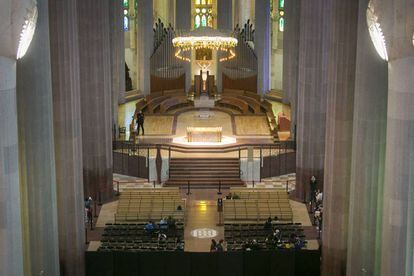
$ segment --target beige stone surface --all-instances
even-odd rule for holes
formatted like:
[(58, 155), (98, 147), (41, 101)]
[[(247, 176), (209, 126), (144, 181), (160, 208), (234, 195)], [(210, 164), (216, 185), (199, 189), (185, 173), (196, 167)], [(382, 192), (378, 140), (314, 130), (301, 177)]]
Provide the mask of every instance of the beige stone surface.
[(114, 223), (114, 216), (116, 212), (118, 204), (118, 201), (112, 201), (114, 202), (107, 203), (102, 205), (102, 207), (99, 213), (99, 216), (96, 225), (96, 227), (105, 227), (105, 224), (108, 223)]
[(266, 116), (235, 116), (236, 132), (237, 135), (270, 135), (270, 132)]
[[(233, 134), (232, 127), (231, 116), (223, 112), (217, 111), (195, 111), (191, 111), (180, 114), (177, 119), (177, 123), (176, 136), (186, 136), (186, 129), (188, 126), (195, 127), (222, 127), (223, 129), (222, 134), (228, 136)], [(212, 116), (208, 118), (201, 118), (197, 116), (200, 114), (209, 114)]]
[(145, 135), (172, 135), (174, 116), (167, 116), (159, 115), (153, 116), (147, 115), (145, 118), (144, 126), (145, 130)]

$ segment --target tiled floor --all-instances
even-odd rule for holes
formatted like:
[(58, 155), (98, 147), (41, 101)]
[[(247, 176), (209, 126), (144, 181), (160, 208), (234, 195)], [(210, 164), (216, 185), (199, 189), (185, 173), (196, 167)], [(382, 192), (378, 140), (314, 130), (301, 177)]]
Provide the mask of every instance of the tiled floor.
[(224, 238), (224, 226), (218, 226), (219, 220), (217, 209), (216, 201), (211, 200), (207, 201), (197, 200), (190, 200), (187, 205), (187, 219), (184, 236), (185, 240), (185, 251), (198, 252), (209, 252), (211, 242), (211, 238), (217, 241)]

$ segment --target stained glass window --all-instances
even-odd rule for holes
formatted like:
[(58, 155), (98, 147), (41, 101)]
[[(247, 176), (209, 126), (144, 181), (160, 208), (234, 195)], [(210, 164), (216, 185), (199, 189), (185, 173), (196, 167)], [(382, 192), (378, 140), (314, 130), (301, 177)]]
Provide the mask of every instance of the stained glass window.
[(129, 29), (129, 20), (128, 16), (124, 16), (124, 31), (128, 31)]
[(285, 23), (284, 14), (284, 0), (279, 0), (279, 8), (278, 6), (279, 12), (278, 27), (280, 32), (284, 32)]
[(285, 19), (282, 17), (279, 19), (279, 31), (284, 32)]
[(124, 16), (123, 21), (123, 25), (124, 31), (128, 31), (129, 29), (129, 0), (123, 0), (123, 12)]
[(206, 15), (202, 15), (201, 22), (201, 26), (206, 27), (207, 26), (207, 22)]
[(195, 20), (195, 28), (199, 28), (201, 23), (200, 20), (201, 22), (200, 17), (200, 15), (196, 15)]
[(199, 28), (200, 26), (204, 27), (209, 26), (209, 27), (213, 27), (214, 21), (212, 9), (212, 4), (210, 0), (195, 0), (195, 9), (194, 22), (194, 26), (195, 28)]

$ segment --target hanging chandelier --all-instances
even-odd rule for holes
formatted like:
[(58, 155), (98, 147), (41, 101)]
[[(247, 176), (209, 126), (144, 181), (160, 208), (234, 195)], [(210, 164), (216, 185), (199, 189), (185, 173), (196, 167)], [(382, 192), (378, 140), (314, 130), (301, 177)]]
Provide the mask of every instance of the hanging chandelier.
[(200, 27), (188, 33), (189, 34), (180, 35), (172, 39), (173, 46), (177, 49), (175, 56), (181, 59), (186, 61), (190, 61), (190, 59), (182, 55), (182, 53), (188, 51), (192, 50), (205, 49), (209, 49), (228, 53), (227, 57), (219, 59), (222, 61), (228, 60), (235, 57), (235, 53), (233, 49), (237, 46), (238, 40), (235, 38), (210, 27)]

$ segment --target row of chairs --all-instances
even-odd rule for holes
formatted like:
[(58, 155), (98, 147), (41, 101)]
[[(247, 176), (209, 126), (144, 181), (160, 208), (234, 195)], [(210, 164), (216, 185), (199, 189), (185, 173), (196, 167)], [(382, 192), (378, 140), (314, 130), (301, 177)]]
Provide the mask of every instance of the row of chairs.
[(144, 229), (145, 223), (124, 224), (126, 223), (120, 224), (116, 223), (114, 224), (107, 224), (102, 235), (101, 244), (97, 251), (167, 251), (182, 250), (184, 247), (183, 237), (184, 239), (184, 225), (181, 223), (177, 223), (167, 229), (157, 230), (151, 233), (147, 233)]
[(153, 220), (159, 220), (162, 218), (171, 216), (178, 221), (184, 221), (185, 200), (182, 199), (178, 188), (157, 189), (130, 189), (121, 193), (118, 203), (117, 211), (115, 215), (115, 222), (135, 222)]
[(306, 238), (304, 234), (304, 231), (300, 223), (282, 223), (272, 224), (270, 228), (265, 226), (264, 224), (234, 224), (226, 223), (224, 226), (224, 233), (228, 251), (257, 250), (265, 250), (284, 249), (295, 248), (295, 243), (301, 244), (301, 247), (306, 245)]
[(246, 223), (251, 222), (263, 222), (269, 217), (278, 217), (279, 220), (286, 222), (292, 222), (293, 218), (293, 213), (290, 204), (287, 192), (285, 190), (272, 188), (245, 188), (236, 187), (230, 188), (230, 192), (234, 195), (238, 195), (238, 199), (232, 200), (226, 200), (224, 203), (224, 222), (238, 222), (242, 221)]
[(224, 222), (242, 221), (247, 222), (257, 222), (264, 221), (270, 217), (278, 217), (279, 220), (287, 222), (291, 222), (293, 219), (293, 214), (290, 206), (288, 202), (284, 204), (279, 202), (274, 202), (254, 200), (247, 200), (242, 199), (238, 200), (233, 200), (238, 203), (226, 200), (224, 203)]

